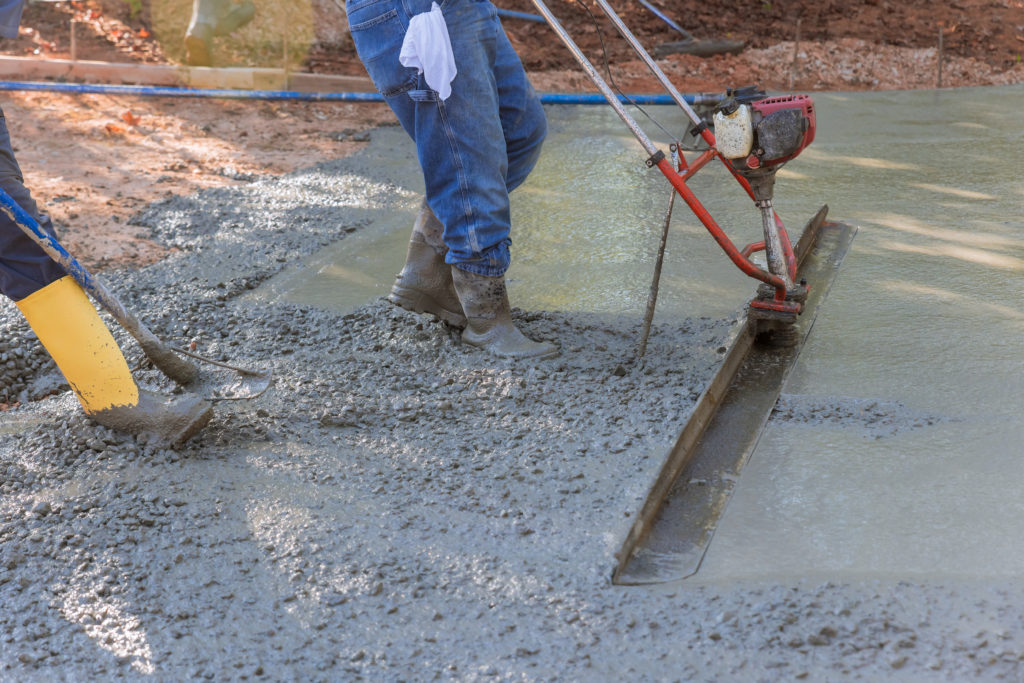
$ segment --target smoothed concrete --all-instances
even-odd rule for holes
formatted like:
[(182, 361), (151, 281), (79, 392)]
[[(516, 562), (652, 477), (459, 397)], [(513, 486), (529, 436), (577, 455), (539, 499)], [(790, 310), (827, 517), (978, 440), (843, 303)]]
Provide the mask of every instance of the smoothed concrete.
[[(751, 288), (680, 209), (670, 242), (663, 301), (644, 367), (631, 362), (668, 189), (643, 168), (640, 150), (623, 137), (607, 110), (554, 110), (552, 140), (586, 138), (579, 157), (562, 162), (548, 153), (521, 195), (551, 198), (542, 212), (517, 203), (516, 268), (510, 287), (519, 322), (530, 335), (562, 343), (563, 357), (530, 365), (498, 361), (456, 343), (441, 327), (376, 301), (341, 312), (269, 295), (260, 286), (324, 248), (372, 231), (415, 203), (420, 186), (409, 144), (395, 127), (375, 132), (368, 150), (354, 157), (286, 176), (159, 202), (138, 218), (159, 239), (180, 252), (139, 272), (108, 274), (114, 290), (163, 337), (196, 342), (199, 353), (274, 370), (278, 383), (259, 402), (221, 405), (211, 426), (178, 453), (88, 423), (66, 391), (0, 416), (19, 425), (0, 441), (0, 680), (197, 678), (342, 679), (763, 680), (847, 678), (960, 681), (1020, 677), (1024, 643), (1020, 578), (806, 581), (796, 573), (738, 583), (721, 573), (687, 585), (634, 589), (610, 585), (611, 558), (656, 466), (718, 358), (719, 345)], [(802, 157), (778, 184), (778, 211), (797, 226), (827, 200), (835, 215), (863, 223), (863, 205), (851, 203), (865, 162), (847, 152), (846, 161), (806, 162), (831, 185), (807, 194)], [(822, 153), (839, 132), (824, 125), (840, 108), (872, 122), (863, 139), (885, 124), (874, 112), (888, 102), (938, 97), (964, 108), (989, 95), (999, 108), (1019, 90), (822, 97)], [(0, 304), (1, 351), (18, 359), (3, 374), (27, 399), (40, 396), (30, 377), (46, 370), (10, 305)], [(757, 218), (721, 175), (708, 174), (700, 191), (717, 215), (743, 215), (752, 237)], [(969, 189), (943, 164), (920, 175), (928, 197)], [(840, 396), (863, 398), (882, 371), (852, 376)], [(905, 415), (949, 415), (939, 404), (907, 400)], [(945, 421), (898, 432), (926, 440), (957, 423)], [(546, 278), (550, 298), (532, 298), (533, 267)], [(145, 385), (169, 389), (154, 370), (138, 372)], [(590, 194), (557, 190), (577, 177)], [(841, 277), (831, 295), (857, 290)], [(600, 215), (588, 218), (581, 206), (592, 199)], [(142, 358), (119, 332), (134, 364)], [(999, 223), (988, 219), (989, 237), (999, 237)]]
[(1024, 88), (816, 96), (822, 126), (819, 140), (793, 169), (806, 177), (788, 180), (785, 191), (827, 197), (833, 211), (861, 227), (858, 237), (783, 393), (783, 401), (744, 473), (701, 572), (719, 578), (778, 576), (879, 577), (1020, 577), (1024, 551), (1011, 540), (1024, 534), (1024, 510), (1018, 482), (1024, 479), (1024, 422), (1024, 313), (1019, 300), (1024, 287), (1024, 186), (1018, 154), (1020, 135), (1017, 113), (1024, 104)]

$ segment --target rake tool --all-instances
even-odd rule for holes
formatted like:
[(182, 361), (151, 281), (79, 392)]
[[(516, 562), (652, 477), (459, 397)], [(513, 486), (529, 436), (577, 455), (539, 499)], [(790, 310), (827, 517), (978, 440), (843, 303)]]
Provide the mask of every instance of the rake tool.
[[(10, 195), (0, 188), (0, 209), (17, 224), (20, 229), (58, 263), (107, 311), (136, 339), (145, 354), (161, 372), (177, 383), (213, 400), (238, 400), (255, 398), (265, 392), (273, 381), (269, 372), (246, 369), (210, 359), (183, 349), (168, 345), (149, 330), (140, 319), (128, 310), (101, 281), (91, 274), (51, 235), (44, 231), (36, 220), (16, 203)], [(200, 382), (200, 373), (197, 366), (182, 356), (204, 363), (231, 370), (239, 376), (233, 382)]]

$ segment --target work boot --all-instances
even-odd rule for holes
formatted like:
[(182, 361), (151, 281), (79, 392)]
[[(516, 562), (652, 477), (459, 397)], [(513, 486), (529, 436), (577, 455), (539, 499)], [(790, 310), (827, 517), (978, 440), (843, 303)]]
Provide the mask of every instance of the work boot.
[(184, 40), (186, 53), (186, 61), (191, 66), (211, 66), (211, 42), (213, 34), (213, 29), (210, 25), (203, 23), (193, 23), (189, 28)]
[(211, 47), (213, 37), (228, 35), (252, 20), (255, 14), (255, 5), (249, 0), (238, 3), (231, 3), (227, 0), (195, 0), (193, 4), (193, 14), (185, 37), (186, 61), (193, 66), (211, 66)]
[(212, 407), (209, 402), (190, 394), (175, 398), (165, 397), (138, 387), (116, 342), (79, 285), (69, 276), (64, 276), (16, 303), (40, 341), (53, 358), (79, 400), (86, 414), (105, 427), (134, 434), (148, 434), (151, 443), (163, 446), (179, 446), (207, 424), (212, 416)]
[(233, 4), (229, 10), (220, 17), (214, 27), (214, 36), (223, 36), (228, 35), (249, 22), (254, 18), (255, 12), (255, 6), (251, 0), (245, 0), (242, 2)]
[(479, 347), (497, 356), (515, 358), (546, 358), (558, 355), (558, 347), (546, 342), (536, 342), (524, 336), (512, 322), (504, 276), (490, 277), (476, 274), (454, 267), (451, 272), (455, 288), (468, 322), (462, 334), (463, 342)]
[(404, 309), (417, 313), (429, 313), (452, 326), (459, 328), (465, 327), (467, 321), (453, 283), (453, 268), (444, 261), (447, 249), (443, 241), (443, 227), (424, 200), (414, 225), (408, 248), (406, 263), (396, 280), (387, 298), (392, 303)]
[(160, 445), (179, 446), (203, 428), (213, 416), (212, 406), (209, 402), (193, 394), (185, 394), (179, 397), (168, 397), (139, 387), (137, 400), (134, 405), (114, 406), (95, 412), (86, 411), (96, 422), (109, 428), (133, 434), (148, 433), (151, 442)]

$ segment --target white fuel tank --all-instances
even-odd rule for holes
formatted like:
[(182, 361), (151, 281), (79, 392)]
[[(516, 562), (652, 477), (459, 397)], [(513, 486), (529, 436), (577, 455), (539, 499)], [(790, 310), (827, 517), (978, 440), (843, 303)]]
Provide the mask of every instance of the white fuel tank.
[(721, 111), (716, 111), (713, 118), (716, 147), (723, 156), (729, 159), (743, 158), (749, 155), (753, 146), (753, 131), (751, 107), (744, 104), (737, 107), (732, 113), (728, 114)]

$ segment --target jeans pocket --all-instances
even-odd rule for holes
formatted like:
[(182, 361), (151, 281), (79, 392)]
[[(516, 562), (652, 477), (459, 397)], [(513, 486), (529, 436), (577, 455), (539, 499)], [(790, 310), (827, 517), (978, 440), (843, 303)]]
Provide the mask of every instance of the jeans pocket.
[(381, 94), (388, 97), (402, 93), (415, 87), (418, 73), (417, 69), (402, 66), (398, 59), (408, 24), (408, 19), (402, 7), (401, 0), (355, 0), (347, 6), (350, 30), (359, 56), (370, 77)]
[(393, 4), (387, 0), (349, 0), (346, 4), (345, 10), (351, 19), (354, 13), (364, 10), (370, 6), (380, 3), (385, 3), (388, 7)]

